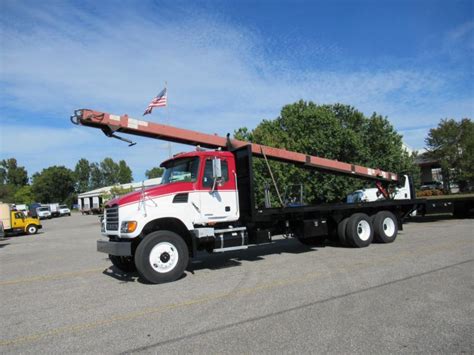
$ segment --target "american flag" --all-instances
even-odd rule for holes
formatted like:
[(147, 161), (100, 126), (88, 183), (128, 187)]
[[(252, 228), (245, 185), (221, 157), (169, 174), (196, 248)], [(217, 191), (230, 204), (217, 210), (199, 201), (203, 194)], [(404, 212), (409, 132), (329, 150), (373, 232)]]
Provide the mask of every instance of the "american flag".
[(156, 107), (163, 107), (167, 105), (167, 88), (164, 88), (156, 97), (152, 99), (145, 111), (143, 115), (149, 114), (151, 113), (153, 108)]

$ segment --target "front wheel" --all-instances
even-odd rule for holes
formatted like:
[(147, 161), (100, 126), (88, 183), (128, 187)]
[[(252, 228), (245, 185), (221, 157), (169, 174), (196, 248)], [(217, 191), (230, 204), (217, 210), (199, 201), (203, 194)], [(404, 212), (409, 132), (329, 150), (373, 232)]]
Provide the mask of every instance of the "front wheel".
[(157, 231), (151, 233), (145, 237), (143, 241), (139, 244), (135, 253), (135, 264), (139, 273), (143, 278), (151, 283), (162, 283), (174, 281), (181, 277), (187, 267), (189, 259), (189, 252), (186, 244), (182, 237), (175, 233), (170, 231)]
[(29, 235), (36, 234), (38, 230), (37, 226), (32, 224), (30, 225), (28, 225), (26, 230)]
[(114, 266), (124, 272), (135, 272), (136, 270), (134, 259), (132, 256), (121, 256), (109, 255), (109, 258)]

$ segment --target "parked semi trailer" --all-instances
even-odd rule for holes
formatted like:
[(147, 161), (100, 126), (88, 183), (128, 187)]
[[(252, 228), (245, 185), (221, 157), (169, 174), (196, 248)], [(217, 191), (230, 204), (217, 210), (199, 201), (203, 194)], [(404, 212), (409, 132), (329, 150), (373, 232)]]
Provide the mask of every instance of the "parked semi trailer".
[(465, 218), (472, 215), (474, 207), (474, 194), (457, 194), (453, 195), (446, 195), (426, 197), (418, 200), (416, 208), (416, 215), (423, 216), (437, 214), (451, 214), (457, 218)]
[(59, 203), (51, 203), (47, 205), (51, 214), (52, 217), (59, 217), (60, 215), (59, 207)]
[[(467, 217), (473, 213), (474, 205), (474, 194), (461, 194), (430, 196), (416, 199), (416, 208), (411, 214), (411, 216), (427, 216), (437, 214), (451, 214), (455, 217), (459, 218), (463, 218)], [(379, 201), (384, 199), (384, 197), (377, 188), (368, 188), (355, 191), (347, 196), (346, 203), (361, 203)], [(408, 200), (412, 198), (410, 193), (408, 193), (408, 185), (409, 177), (405, 174), (402, 178), (405, 182), (394, 189), (391, 195), (391, 199), (404, 200)]]
[[(398, 231), (403, 228), (403, 220), (416, 206), (413, 184), (407, 182), (409, 198), (402, 200), (391, 199), (387, 186), (400, 184), (398, 174), (285, 150), (202, 133), (179, 128), (86, 109), (76, 110), (70, 121), (76, 124), (100, 129), (109, 137), (117, 138), (133, 145), (132, 141), (116, 134), (120, 132), (198, 146), (195, 151), (179, 154), (161, 164), (165, 169), (161, 185), (130, 193), (107, 203), (102, 224), (102, 234), (105, 238), (97, 242), (97, 251), (107, 253), (115, 266), (123, 271), (138, 271), (142, 277), (152, 283), (172, 282), (182, 275), (189, 261), (199, 250), (213, 253), (246, 249), (250, 246), (265, 243), (271, 243), (273, 236), (282, 234), (297, 238), (301, 243), (311, 245), (331, 233), (336, 233), (341, 243), (347, 246), (359, 248), (369, 246), (373, 240), (383, 243), (391, 243), (396, 239)], [(311, 205), (298, 205), (263, 208), (256, 207), (252, 161), (254, 155), (328, 173), (341, 174), (374, 181), (385, 200), (366, 203), (339, 203)]]

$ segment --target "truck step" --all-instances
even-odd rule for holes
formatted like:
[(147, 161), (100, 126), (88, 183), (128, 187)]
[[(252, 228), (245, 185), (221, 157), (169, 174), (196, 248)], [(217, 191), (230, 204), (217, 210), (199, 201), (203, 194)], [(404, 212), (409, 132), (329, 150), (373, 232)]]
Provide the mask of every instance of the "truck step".
[(248, 249), (248, 245), (243, 245), (241, 246), (228, 247), (226, 248), (213, 249), (213, 252), (223, 252), (232, 251)]

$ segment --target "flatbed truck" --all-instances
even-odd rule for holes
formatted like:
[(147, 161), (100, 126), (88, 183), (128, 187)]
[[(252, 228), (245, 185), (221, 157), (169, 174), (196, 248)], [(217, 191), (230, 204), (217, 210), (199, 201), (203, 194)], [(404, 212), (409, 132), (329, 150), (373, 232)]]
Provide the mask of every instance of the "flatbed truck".
[[(117, 138), (133, 145), (132, 141), (116, 134), (120, 132), (199, 146), (195, 151), (178, 154), (160, 165), (166, 169), (160, 185), (134, 192), (112, 200), (106, 204), (101, 229), (104, 239), (97, 241), (97, 251), (109, 254), (110, 261), (119, 269), (126, 272), (137, 271), (147, 282), (160, 283), (177, 280), (183, 273), (190, 259), (200, 251), (215, 253), (246, 249), (250, 246), (271, 242), (274, 235), (284, 235), (294, 237), (304, 244), (311, 245), (330, 234), (335, 234), (343, 245), (358, 248), (369, 246), (372, 242), (391, 243), (396, 239), (398, 231), (402, 229), (404, 218), (416, 208), (415, 192), (410, 179), (399, 179), (397, 174), (289, 151), (202, 133), (135, 119), (87, 109), (75, 110), (70, 120), (75, 124), (101, 129), (108, 137)], [(378, 188), (386, 199), (367, 203), (330, 203), (262, 208), (256, 207), (252, 159), (254, 155), (298, 165), (305, 168), (356, 177), (375, 181)], [(388, 184), (402, 184), (410, 198), (402, 200), (390, 199), (387, 189)]]

